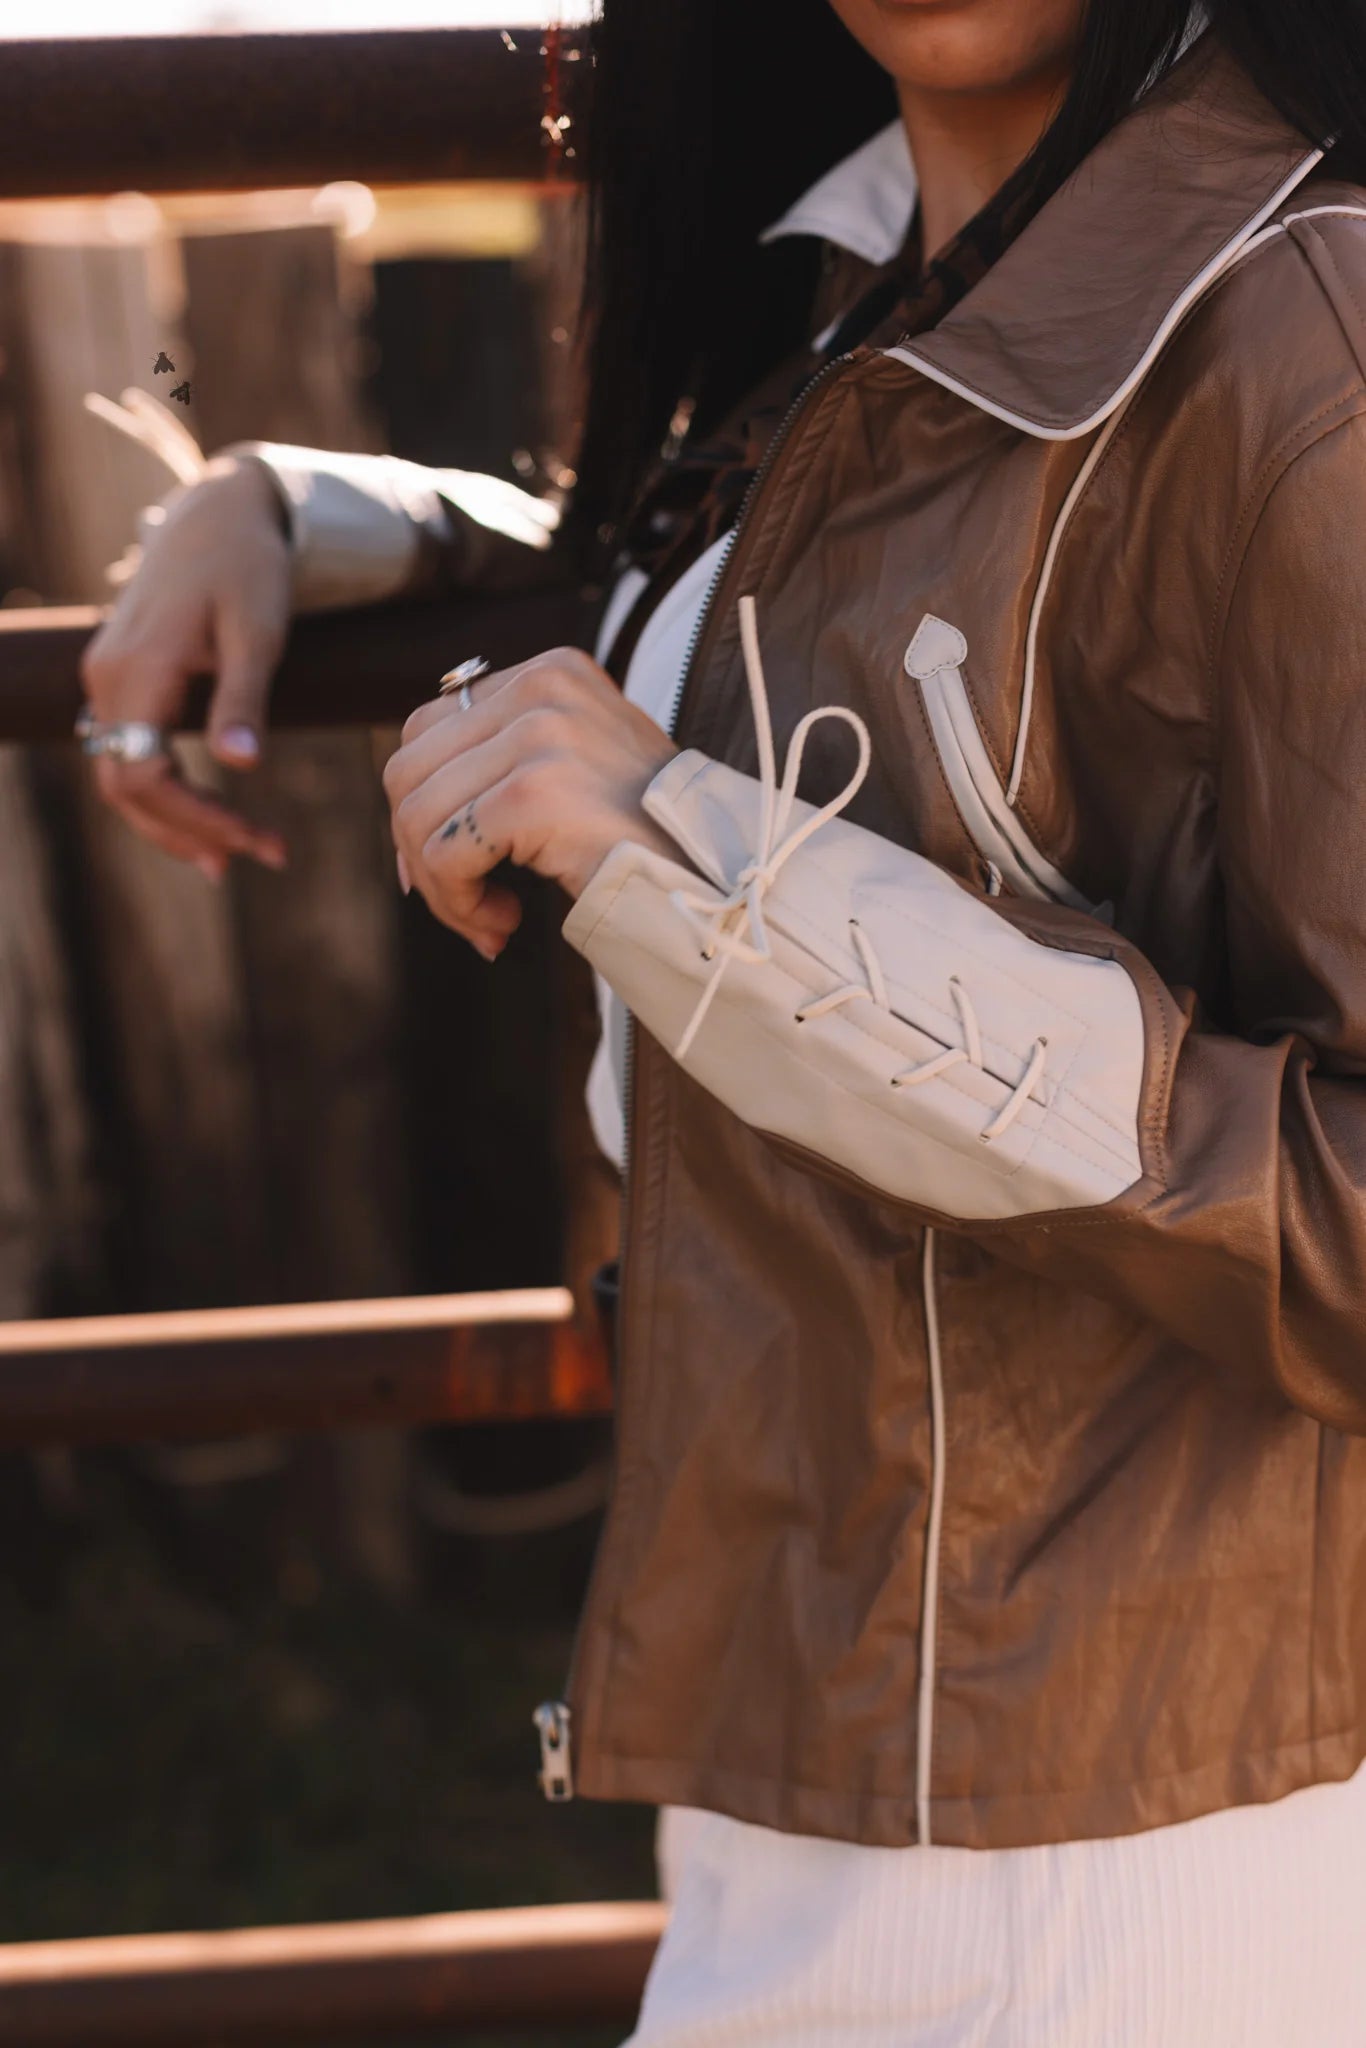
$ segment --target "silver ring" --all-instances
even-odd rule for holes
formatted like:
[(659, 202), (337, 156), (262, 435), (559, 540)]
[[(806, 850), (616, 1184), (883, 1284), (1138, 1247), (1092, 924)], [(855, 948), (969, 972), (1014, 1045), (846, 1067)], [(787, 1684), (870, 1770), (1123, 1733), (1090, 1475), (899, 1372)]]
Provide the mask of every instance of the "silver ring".
[(440, 678), (439, 695), (446, 696), (457, 693), (460, 710), (470, 710), (474, 704), (470, 690), (471, 683), (490, 672), (490, 664), (484, 657), (471, 657), (456, 665)]
[(73, 730), (87, 756), (105, 756), (127, 764), (144, 762), (167, 752), (165, 730), (150, 722), (141, 720), (101, 721), (87, 708), (78, 717)]

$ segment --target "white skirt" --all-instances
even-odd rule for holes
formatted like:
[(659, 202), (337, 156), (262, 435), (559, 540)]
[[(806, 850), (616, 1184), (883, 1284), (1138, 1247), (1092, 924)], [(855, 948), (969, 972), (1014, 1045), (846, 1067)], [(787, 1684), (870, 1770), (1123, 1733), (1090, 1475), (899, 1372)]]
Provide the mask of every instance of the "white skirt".
[(1314, 1787), (1267, 1806), (1239, 1808), (1134, 1836), (1018, 1850), (884, 1849), (790, 1836), (705, 1813), (671, 1810), (661, 1815), (660, 1873), (673, 1910), (646, 1989), (640, 2020), (627, 2048), (1149, 2048), (1366, 2048), (1366, 1767), (1345, 1784)]

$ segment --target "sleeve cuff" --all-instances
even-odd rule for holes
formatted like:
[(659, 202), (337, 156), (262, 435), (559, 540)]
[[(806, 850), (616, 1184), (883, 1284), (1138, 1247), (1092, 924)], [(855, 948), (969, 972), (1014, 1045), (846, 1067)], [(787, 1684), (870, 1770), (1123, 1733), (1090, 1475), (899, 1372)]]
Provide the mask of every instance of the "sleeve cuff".
[[(1097, 952), (1066, 950), (1020, 932), (986, 900), (923, 858), (843, 820), (830, 820), (784, 864), (762, 899), (762, 944), (742, 915), (741, 880), (757, 840), (761, 792), (756, 781), (692, 751), (677, 755), (651, 784), (644, 805), (707, 879), (632, 842), (614, 848), (570, 912), (563, 931), (668, 1050), (687, 1041), (691, 1021), (714, 979), (718, 983), (680, 1064), (741, 1119), (924, 1211), (958, 1220), (1003, 1219), (1108, 1203), (1143, 1178), (1138, 1119), (1145, 1067), (1145, 1031), (1137, 989), (1096, 926)], [(717, 981), (716, 934), (740, 935)]]
[(287, 509), (293, 564), (292, 608), (299, 613), (380, 601), (401, 591), (414, 572), (424, 528), (439, 540), (449, 540), (449, 517), (423, 468), (389, 456), (340, 453), (262, 442), (238, 442), (218, 452), (259, 461), (269, 472)]
[(459, 582), (459, 566), (470, 553), (476, 530), (502, 537), (538, 553), (548, 548), (558, 525), (557, 507), (501, 479), (476, 472), (432, 468), (389, 455), (335, 452), (245, 440), (217, 452), (260, 462), (270, 474), (287, 511), (293, 560), (292, 608), (297, 613), (378, 602), (397, 595), (417, 579), (422, 554), (433, 549), (456, 563), (450, 580)]

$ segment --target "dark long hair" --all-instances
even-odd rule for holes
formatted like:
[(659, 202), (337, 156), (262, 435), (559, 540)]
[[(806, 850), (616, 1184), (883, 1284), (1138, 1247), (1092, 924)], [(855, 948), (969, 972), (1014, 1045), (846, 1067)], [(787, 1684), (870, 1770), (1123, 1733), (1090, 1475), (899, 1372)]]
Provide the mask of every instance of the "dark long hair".
[[(683, 396), (697, 400), (697, 425), (732, 402), (797, 339), (814, 283), (814, 251), (806, 243), (779, 244), (756, 260), (756, 234), (823, 171), (896, 115), (892, 83), (846, 32), (827, 0), (604, 0), (591, 36), (595, 61), (585, 118), (590, 201), (584, 315), (589, 387), (571, 525), (582, 548), (621, 519)], [(1087, 0), (1070, 88), (1029, 164), (1030, 207), (1037, 210), (1179, 51), (1202, 12), (1272, 104), (1315, 145), (1338, 138), (1338, 153), (1354, 167), (1366, 166), (1366, 0), (1203, 0)]]

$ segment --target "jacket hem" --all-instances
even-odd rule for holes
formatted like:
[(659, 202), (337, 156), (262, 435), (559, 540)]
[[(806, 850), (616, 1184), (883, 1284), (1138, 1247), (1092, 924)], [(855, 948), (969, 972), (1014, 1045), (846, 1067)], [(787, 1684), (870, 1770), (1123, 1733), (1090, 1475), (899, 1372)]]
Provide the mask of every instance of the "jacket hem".
[[(1229, 1808), (1269, 1804), (1318, 1784), (1347, 1781), (1366, 1760), (1366, 1725), (1332, 1735), (1129, 1784), (1074, 1791), (932, 1797), (929, 1803), (930, 1837), (935, 1846), (982, 1850), (1035, 1847), (1088, 1839), (1110, 1839), (1192, 1821)], [(576, 1788), (583, 1798), (698, 1808), (785, 1833), (834, 1839), (874, 1847), (910, 1847), (918, 1844), (915, 1794), (859, 1793), (763, 1778), (679, 1761), (622, 1757), (595, 1751), (578, 1759)]]

